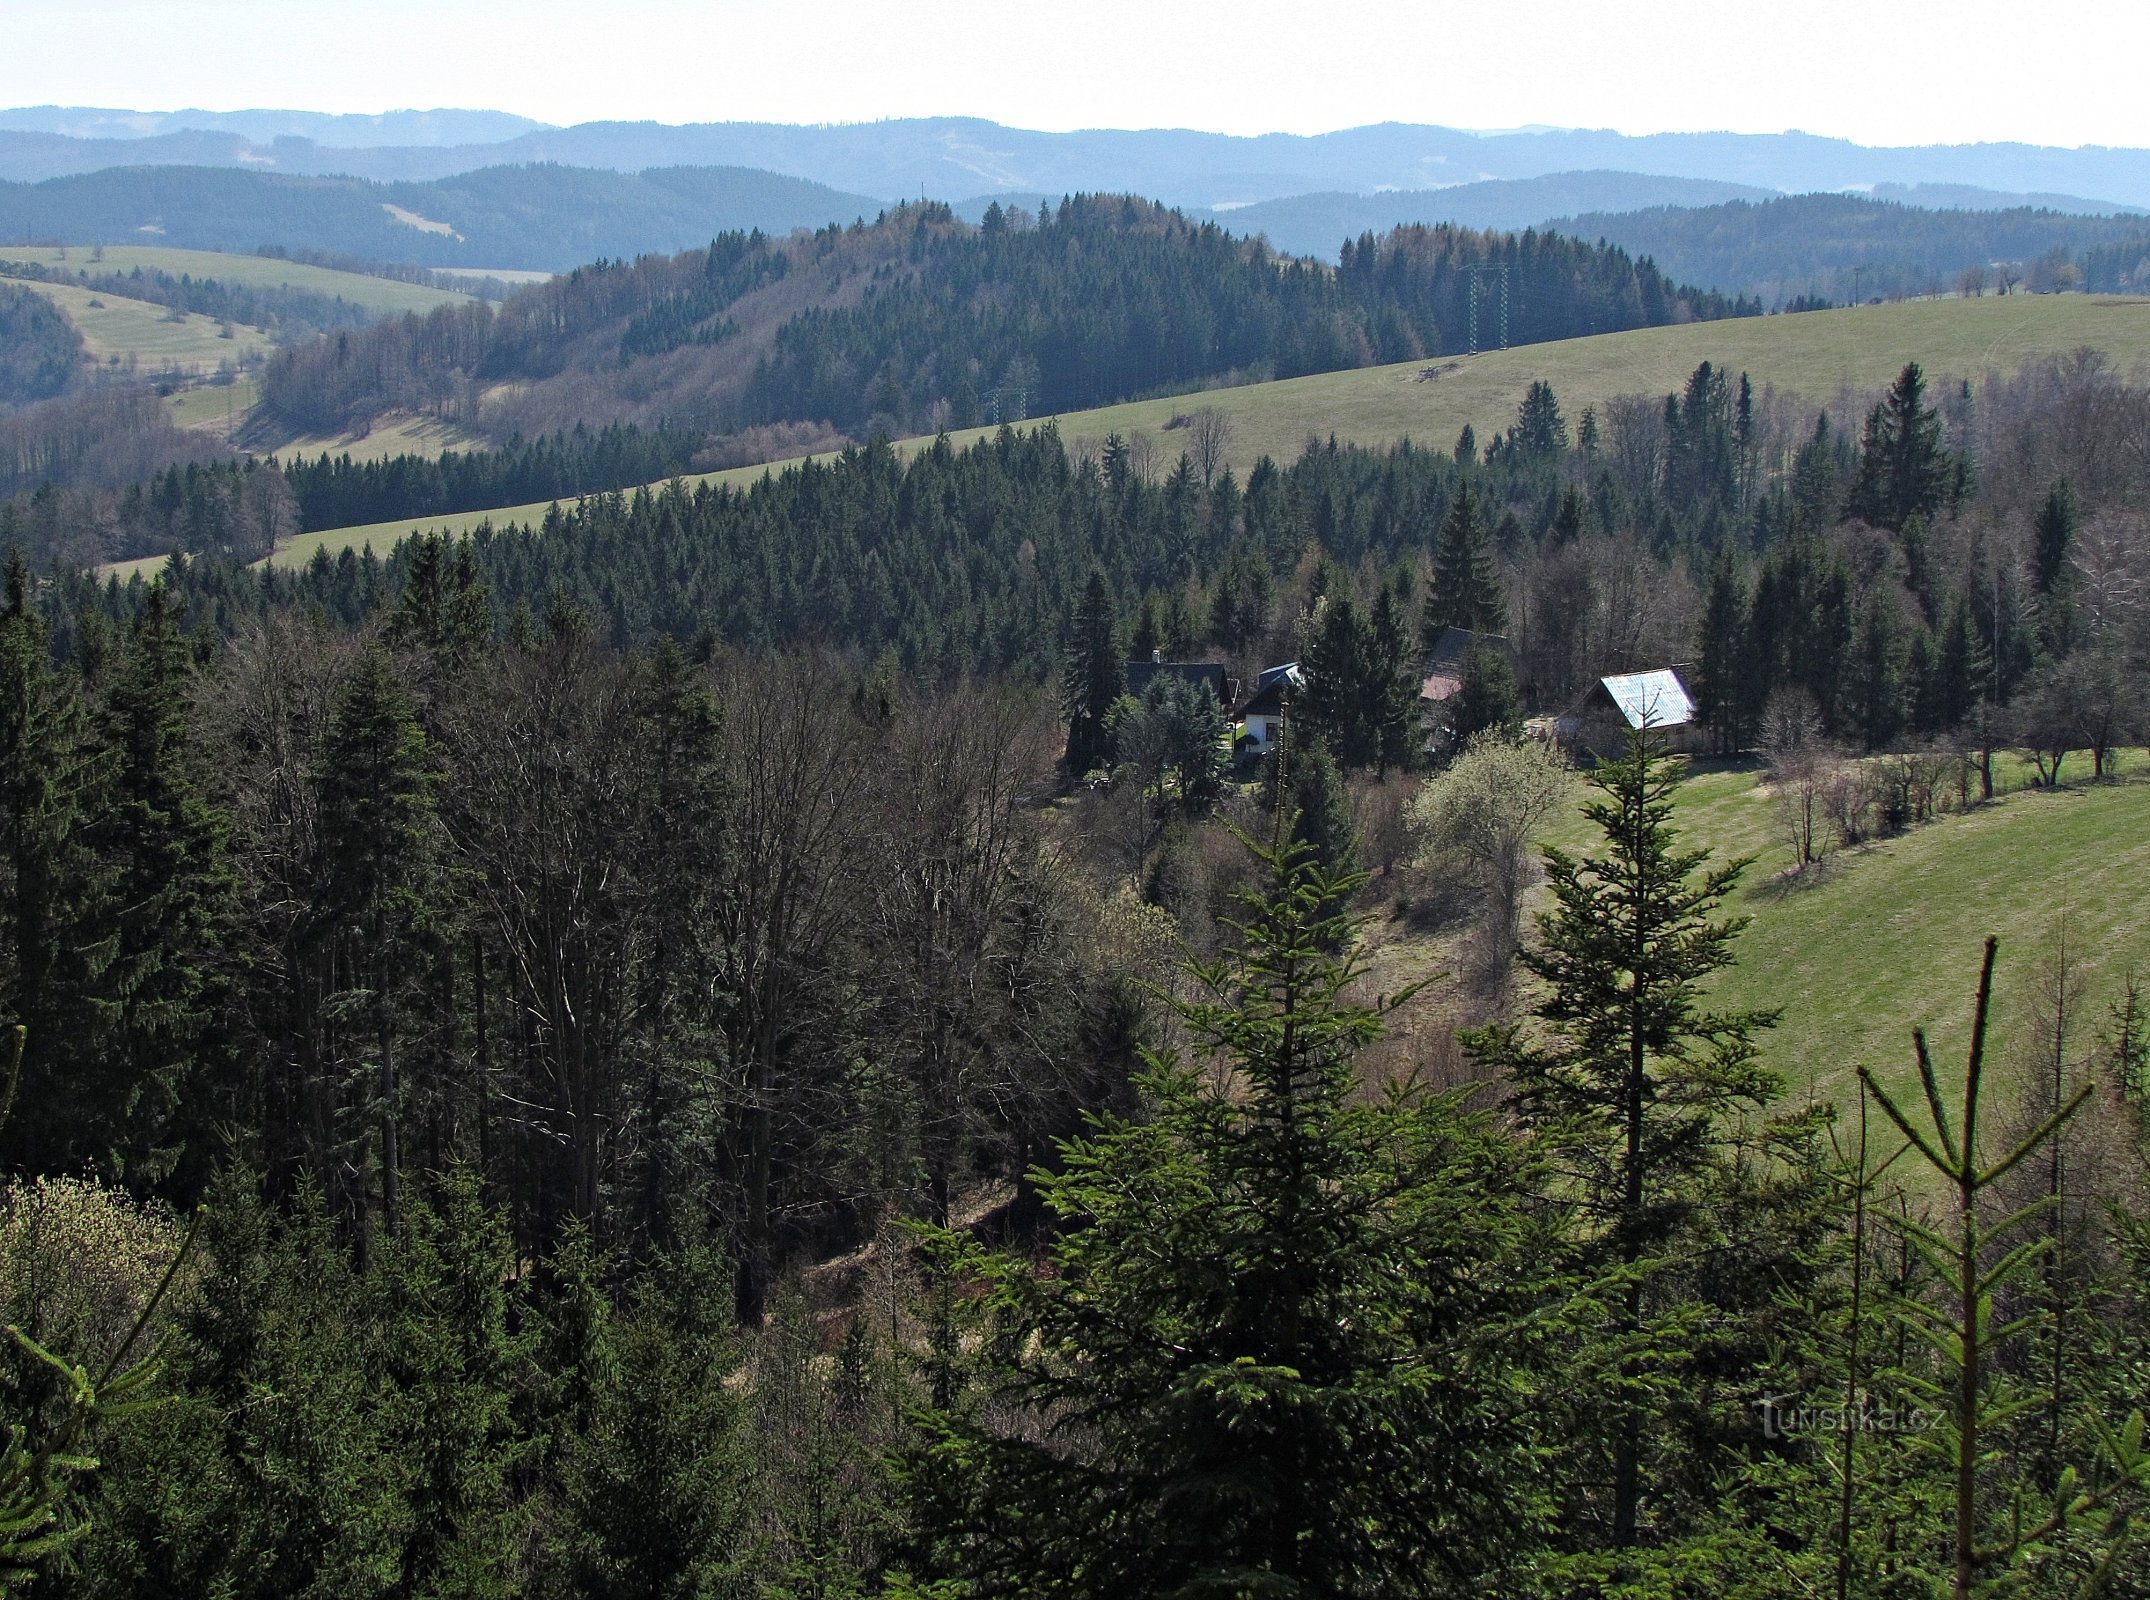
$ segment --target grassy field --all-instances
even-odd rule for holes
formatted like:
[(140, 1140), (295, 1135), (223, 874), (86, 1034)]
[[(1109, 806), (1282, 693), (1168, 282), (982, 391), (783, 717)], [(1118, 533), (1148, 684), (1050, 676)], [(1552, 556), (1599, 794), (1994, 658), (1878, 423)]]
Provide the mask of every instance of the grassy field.
[(221, 364), (268, 352), (274, 346), (266, 334), (254, 328), (233, 324), (230, 338), (224, 337), (220, 323), (198, 314), (184, 314), (176, 321), (164, 306), (66, 285), (27, 282), (23, 285), (49, 297), (82, 335), (89, 357), (101, 367), (135, 361), (146, 373), (174, 369), (194, 376), (214, 372)]
[(1583, 409), (1620, 394), (1676, 392), (1705, 358), (1815, 406), (1833, 405), (1843, 389), (1881, 389), (1915, 359), (1935, 382), (2016, 369), (2029, 359), (2092, 345), (2125, 369), (2150, 361), (2150, 298), (2018, 296), (1910, 302), (1632, 331), (1459, 357), (1342, 372), (1116, 406), (1059, 419), (1070, 442), (1099, 442), (1109, 433), (1150, 436), (1158, 461), (1175, 460), (1185, 439), (1165, 424), (1199, 406), (1216, 406), (1233, 419), (1232, 459), (1241, 470), (1265, 453), (1283, 461), (1297, 455), (1310, 436), (1376, 446), (1411, 439), (1446, 450), (1468, 422), (1481, 437), (1513, 423), (1517, 405), (1532, 380), (1551, 382), (1572, 425)]
[[(1720, 857), (1754, 856), (1729, 910), (1752, 919), (1737, 948), (1738, 962), (1716, 985), (1717, 1002), (1730, 1007), (1783, 1008), (1783, 1021), (1768, 1039), (1768, 1055), (1791, 1097), (1845, 1101), (1856, 1093), (1856, 1068), (1867, 1064), (1893, 1089), (1917, 1096), (1911, 1029), (1926, 1026), (1944, 1083), (1960, 1083), (1983, 939), (1990, 933), (2001, 941), (1992, 1042), (2000, 1047), (2003, 1078), (2034, 1012), (2038, 967), (2047, 959), (2065, 912), (2069, 942), (2082, 955), (2086, 998), (2079, 1047), (2089, 1047), (2130, 968), (2150, 977), (2150, 910), (2129, 890), (2150, 872), (2150, 767), (2135, 755), (2117, 781), (2052, 791), (2030, 788), (2027, 769), (2006, 768), (2003, 799), (1963, 815), (1949, 815), (1896, 837), (1833, 855), (1802, 877), (1787, 877), (1791, 848), (1778, 838), (1772, 793), (1752, 769), (1698, 769), (1675, 792), (1675, 823), (1690, 847), (1708, 847)], [(1552, 831), (1550, 841), (1570, 850), (1592, 846), (1591, 830), (1575, 815)]]
[(381, 313), (426, 312), (440, 305), (469, 301), (469, 294), (254, 255), (135, 245), (102, 246), (102, 260), (92, 260), (92, 246), (54, 248), (0, 246), (0, 261), (25, 262), (65, 272), (87, 272), (92, 276), (141, 270), (260, 287), (288, 287), (336, 297)]
[(325, 452), (332, 457), (350, 456), (354, 462), (376, 461), (403, 454), (435, 456), (444, 451), (487, 447), (483, 437), (438, 419), (392, 412), (376, 420), (362, 433), (298, 436), (275, 446), (272, 453), (287, 463), (314, 459)]
[(259, 386), (252, 377), (240, 377), (227, 384), (206, 384), (180, 390), (165, 398), (165, 410), (177, 426), (196, 429), (227, 437), (242, 427), (259, 398)]
[[(1311, 436), (1381, 446), (1408, 438), (1446, 450), (1467, 422), (1482, 436), (1511, 423), (1522, 394), (1536, 378), (1551, 381), (1571, 422), (1585, 407), (1624, 393), (1672, 393), (1705, 358), (1817, 406), (1833, 404), (1844, 389), (1877, 390), (1892, 380), (1907, 360), (1919, 360), (1935, 382), (2015, 369), (2029, 359), (2092, 345), (2125, 370), (2150, 361), (2150, 298), (2015, 296), (1914, 302), (1633, 331), (1482, 354), (1350, 371), (1125, 404), (1056, 418), (1071, 445), (1097, 447), (1110, 433), (1147, 438), (1158, 469), (1176, 458), (1187, 436), (1168, 424), (1198, 407), (1215, 406), (1233, 419), (1232, 460), (1242, 472), (1263, 454), (1288, 461)], [(498, 526), (543, 515), (542, 505), (309, 534), (294, 558), (309, 560), (313, 549), (372, 545), (377, 552), (412, 530), (466, 531), (488, 516)], [(769, 468), (758, 467), (711, 475), (716, 480), (744, 481)], [(951, 436), (961, 446), (991, 432), (980, 428)], [(898, 446), (907, 453), (926, 442), (912, 439)]]

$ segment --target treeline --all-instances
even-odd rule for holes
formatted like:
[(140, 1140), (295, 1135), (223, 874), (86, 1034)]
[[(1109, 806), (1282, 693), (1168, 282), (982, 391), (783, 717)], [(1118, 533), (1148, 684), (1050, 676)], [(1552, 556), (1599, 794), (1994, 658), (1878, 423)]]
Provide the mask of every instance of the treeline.
[(288, 260), (330, 269), (463, 293), (491, 301), (502, 300), (518, 286), (514, 281), (490, 276), (473, 276), (466, 272), (444, 270), (325, 249), (279, 245), (259, 245), (252, 253), (265, 259)]
[[(904, 206), (873, 223), (780, 241), (747, 233), (678, 257), (597, 263), (512, 297), (498, 313), (458, 308), (279, 353), (264, 378), (264, 401), (294, 426), (323, 429), (394, 406), (435, 410), (474, 425), (548, 432), (577, 416), (701, 427), (715, 434), (786, 421), (816, 421), (850, 433), (917, 433), (1096, 405), (1134, 395), (1411, 359), (1465, 346), (1471, 266), (1506, 268), (1511, 342), (1560, 338), (1679, 319), (1753, 313), (1759, 306), (1680, 287), (1621, 252), (1531, 232), (1519, 237), (1412, 228), (1355, 246), (1345, 271), (1273, 256), (1265, 248), (1134, 198), (1084, 196), (1030, 214), (993, 207), (976, 230), (936, 203)], [(504, 379), (531, 386), (510, 400), (478, 409), (477, 385)], [(1483, 340), (1498, 338), (1491, 296)]]
[(253, 285), (136, 267), (127, 272), (96, 272), (89, 266), (70, 272), (35, 262), (0, 261), (0, 273), (7, 277), (76, 285), (91, 291), (138, 300), (233, 323), (257, 327), (288, 340), (334, 330), (362, 327), (380, 318), (381, 313), (338, 297), (284, 285)]
[[(2082, 633), (2136, 630), (2132, 457), (2112, 448), (2150, 399), (2096, 362), (2067, 361), (1933, 399), (1914, 373), (1855, 427), (1812, 416), (1705, 365), (1678, 396), (1621, 398), (1570, 423), (1542, 384), (1527, 398), (1515, 429), (1450, 450), (1313, 448), (1291, 465), (1204, 478), (1186, 458), (1158, 480), (1143, 476), (1120, 444), (1073, 456), (1049, 428), (1001, 435), (962, 452), (942, 443), (902, 463), (885, 445), (862, 447), (739, 490), (699, 488), (599, 497), (529, 530), (482, 530), (470, 548), (501, 608), (541, 617), (559, 593), (588, 610), (615, 640), (711, 638), (757, 649), (829, 637), (927, 674), (964, 670), (1052, 677), (1057, 634), (1097, 563), (1123, 620), (1146, 615), (1145, 640), (1184, 660), (1215, 652), (1242, 676), (1301, 654), (1300, 615), (1325, 593), (1349, 591), (1365, 606), (1386, 586), (1416, 619), (1449, 573), (1482, 573), (1494, 592), (1477, 625), (1497, 614), (1515, 639), (1520, 693), (1540, 709), (1559, 710), (1601, 673), (1686, 664), (1728, 746), (1752, 742), (1776, 688), (1804, 689), (1826, 734), (1873, 747), (1956, 728), (1977, 706), (2004, 706)], [(356, 623), (401, 582), (403, 556), (322, 558), (306, 573), (237, 575), (208, 562), (173, 575), (194, 616), (228, 631), (266, 607), (300, 599)], [(130, 604), (121, 592), (79, 601), (119, 618)]]
[(0, 408), (23, 406), (56, 397), (71, 387), (81, 375), (86, 350), (80, 335), (47, 296), (0, 281)]
[(153, 390), (101, 385), (0, 418), (0, 498), (0, 542), (17, 542), (41, 564), (90, 566), (123, 554), (156, 553), (158, 544), (129, 551), (103, 519), (104, 493), (143, 492), (146, 481), (174, 463), (230, 462), (234, 453), (228, 445), (201, 430), (179, 428)]
[[(647, 435), (630, 426), (567, 433), (533, 441), (512, 439), (499, 450), (354, 461), (347, 455), (281, 464), (274, 458), (237, 458), (180, 429), (178, 441), (200, 440), (203, 459), (184, 459), (122, 488), (60, 488), (47, 477), (36, 491), (0, 504), (0, 546), (15, 545), (34, 566), (89, 565), (172, 552), (252, 561), (295, 533), (582, 496), (670, 478), (688, 470), (701, 448), (700, 438), (662, 429)], [(122, 421), (152, 423), (162, 415), (153, 398), (114, 397), (90, 410), (100, 422), (117, 407)], [(26, 447), (16, 479), (31, 478), (54, 457)], [(61, 458), (64, 475), (90, 476), (88, 460)], [(4, 448), (8, 426), (0, 421), (0, 448)]]
[(2135, 292), (2150, 282), (2137, 272), (2146, 251), (2143, 219), (2139, 215), (2083, 216), (2026, 207), (1995, 211), (1932, 209), (1844, 194), (1812, 194), (1703, 207), (1660, 207), (1624, 213), (1598, 213), (1561, 218), (1547, 226), (1579, 236), (1610, 241), (1660, 264), (1665, 272), (1684, 281), (1737, 289), (1778, 310), (1803, 295), (1845, 305), (1869, 298), (2006, 290), (2017, 285), (2041, 292), (2080, 288), (2103, 292)]
[(48, 486), (0, 505), (0, 539), (28, 558), (59, 565), (89, 566), (176, 552), (245, 563), (267, 556), (278, 542), (301, 531), (299, 507), (287, 477), (273, 461), (213, 459), (182, 460), (122, 489), (59, 489)]
[(576, 430), (532, 441), (513, 438), (495, 451), (444, 452), (435, 459), (406, 454), (362, 463), (324, 453), (313, 462), (295, 461), (284, 467), (283, 475), (296, 500), (300, 530), (334, 528), (574, 497), (660, 481), (687, 472), (703, 442), (701, 437), (661, 427), (646, 434), (630, 425)]

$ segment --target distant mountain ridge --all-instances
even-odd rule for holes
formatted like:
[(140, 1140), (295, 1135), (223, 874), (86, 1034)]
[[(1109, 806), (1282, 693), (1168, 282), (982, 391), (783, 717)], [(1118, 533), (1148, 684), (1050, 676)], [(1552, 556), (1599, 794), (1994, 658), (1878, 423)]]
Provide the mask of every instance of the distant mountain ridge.
[(427, 183), (379, 183), (353, 178), (296, 176), (196, 166), (119, 168), (31, 184), (0, 183), (0, 243), (153, 243), (199, 249), (249, 252), (269, 244), (435, 268), (568, 270), (598, 258), (673, 252), (726, 231), (759, 229), (776, 234), (877, 216), (884, 202), (769, 172), (732, 168), (653, 169), (634, 174), (548, 166), (486, 168)]
[(39, 106), (0, 110), (0, 129), (44, 133), (79, 139), (124, 140), (151, 138), (191, 130), (232, 133), (254, 142), (299, 137), (325, 146), (351, 148), (390, 145), (425, 147), (480, 144), (505, 140), (552, 125), (502, 111), (457, 109), (397, 110), (375, 114), (340, 114), (288, 109), (253, 109), (225, 112), (192, 109), (158, 112), (85, 107)]
[(502, 118), (502, 113), (432, 111), (353, 120), (290, 112), (136, 113), (42, 109), (0, 113), (0, 178), (23, 181), (126, 165), (184, 162), (310, 175), (342, 174), (391, 181), (427, 181), (485, 167), (545, 161), (622, 171), (671, 166), (747, 166), (888, 199), (1003, 193), (1137, 192), (1193, 209), (1234, 207), (1312, 193), (1366, 194), (1595, 171), (1702, 180), (1787, 193), (1946, 184), (2016, 195), (2087, 198), (2081, 205), (2150, 207), (2150, 150), (2100, 147), (2069, 149), (2008, 143), (1892, 148), (1806, 134), (1683, 133), (1629, 136), (1603, 130), (1538, 130), (1478, 134), (1439, 126), (1386, 123), (1316, 135), (1236, 136), (1175, 129), (1038, 132), (960, 116), (821, 126), (594, 122), (559, 128), (500, 121), (484, 139), (460, 134), (464, 118)]

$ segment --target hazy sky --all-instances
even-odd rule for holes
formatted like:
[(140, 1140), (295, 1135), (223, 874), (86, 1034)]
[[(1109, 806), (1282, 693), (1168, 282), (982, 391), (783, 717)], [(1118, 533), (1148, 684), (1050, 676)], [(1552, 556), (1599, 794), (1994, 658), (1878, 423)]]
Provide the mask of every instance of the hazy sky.
[(843, 121), (963, 113), (1034, 128), (1184, 126), (1232, 132), (1312, 132), (1388, 119), (1490, 129), (1536, 123), (1630, 131), (1795, 128), (1888, 144), (1989, 140), (2150, 145), (2150, 98), (2140, 86), (2150, 42), (2150, 7), (2137, 0), (2096, 0), (2065, 8), (2013, 0), (1765, 5), (1745, 0), (1546, 0), (1459, 4), (1444, 0), (1237, 0), (1100, 0), (1052, 6), (1008, 0), (357, 0), (0, 0), (0, 104), (89, 104), (150, 109), (497, 107), (560, 123), (594, 119)]

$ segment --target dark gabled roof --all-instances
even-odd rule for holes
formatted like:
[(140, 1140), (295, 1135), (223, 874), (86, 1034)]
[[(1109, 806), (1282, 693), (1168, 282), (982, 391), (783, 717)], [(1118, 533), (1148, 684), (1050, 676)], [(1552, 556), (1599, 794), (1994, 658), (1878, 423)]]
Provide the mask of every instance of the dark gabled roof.
[(1224, 666), (1220, 663), (1164, 662), (1146, 660), (1126, 663), (1125, 674), (1128, 692), (1139, 699), (1152, 682), (1161, 675), (1177, 678), (1187, 682), (1208, 685), (1221, 707), (1228, 702), (1230, 692)]
[(1302, 685), (1303, 680), (1296, 661), (1263, 669), (1257, 679), (1254, 692), (1233, 714), (1240, 719), (1248, 715), (1275, 715), (1281, 713), (1284, 696)]
[(1425, 675), (1455, 676), (1467, 657), (1481, 650), (1492, 649), (1506, 656), (1513, 667), (1518, 655), (1508, 636), (1450, 626), (1445, 628), (1428, 651), (1424, 665)]

